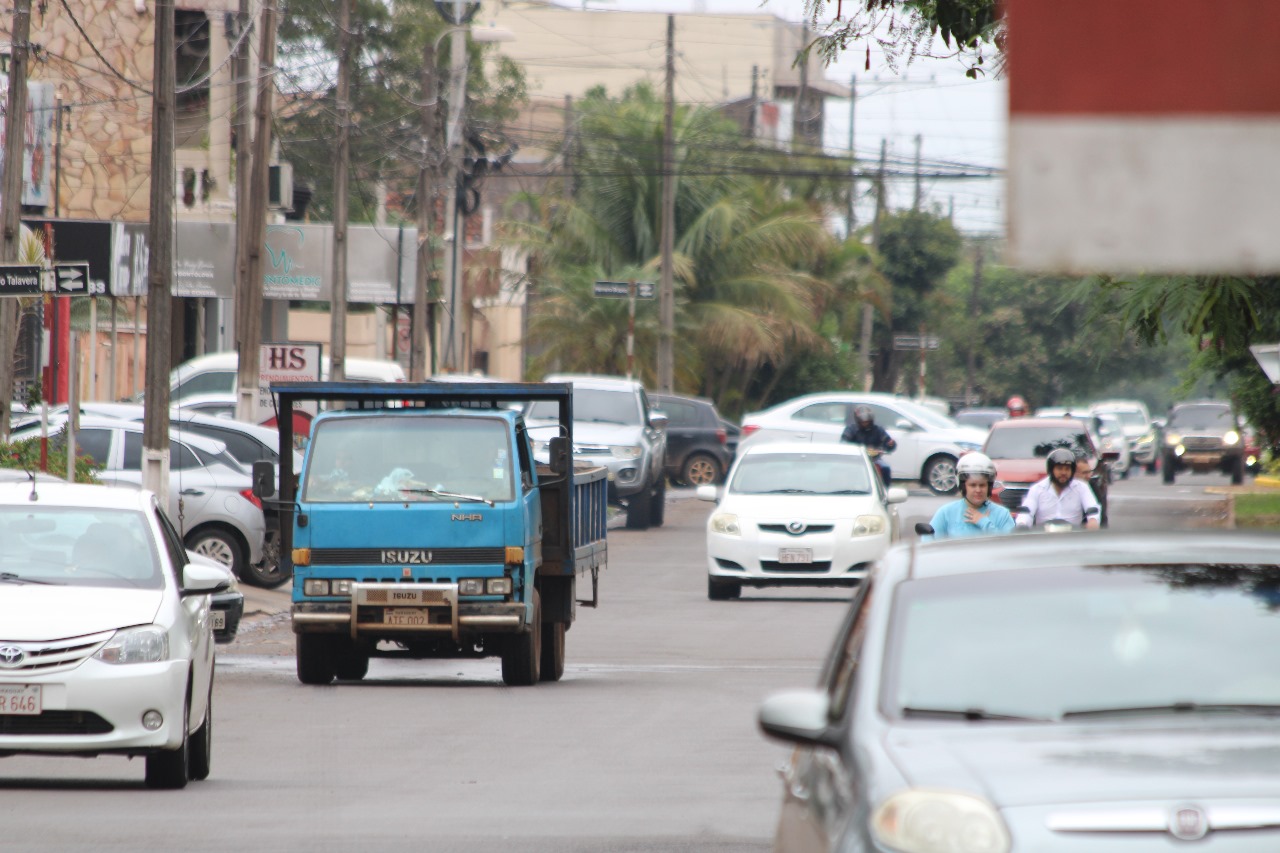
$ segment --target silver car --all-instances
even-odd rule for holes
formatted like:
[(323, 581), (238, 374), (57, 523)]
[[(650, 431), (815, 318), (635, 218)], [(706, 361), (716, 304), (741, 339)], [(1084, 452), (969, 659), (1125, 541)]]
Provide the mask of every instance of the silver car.
[[(259, 500), (253, 496), (251, 478), (222, 442), (189, 432), (170, 431), (170, 482), (167, 511), (188, 549), (224, 564), (245, 580), (250, 565), (262, 561), (266, 521)], [(97, 476), (103, 483), (141, 488), (143, 423), (83, 415), (76, 436), (76, 453), (91, 456), (102, 469)], [(11, 442), (40, 438), (40, 426), (33, 423), (11, 433)], [(66, 414), (51, 419), (50, 435), (61, 438)]]
[(776, 840), (779, 851), (981, 851), (987, 853), (1082, 851), (1144, 853), (1169, 850), (1252, 851), (1280, 849), (1280, 552), (1280, 537), (1229, 531), (1117, 535), (1103, 531), (985, 537), (897, 547), (889, 552), (859, 589), (815, 689), (781, 693), (765, 701), (758, 716), (765, 733), (797, 747), (782, 771), (785, 787)]

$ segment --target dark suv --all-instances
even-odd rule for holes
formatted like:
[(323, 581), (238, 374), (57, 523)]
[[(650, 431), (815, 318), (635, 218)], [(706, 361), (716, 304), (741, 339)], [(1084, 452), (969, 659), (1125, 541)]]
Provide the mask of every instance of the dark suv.
[(1177, 404), (1170, 409), (1165, 427), (1161, 464), (1164, 484), (1173, 484), (1177, 472), (1189, 469), (1198, 472), (1218, 470), (1231, 476), (1232, 483), (1237, 485), (1243, 483), (1244, 467), (1244, 437), (1229, 403), (1206, 401)]
[(713, 401), (703, 398), (654, 393), (650, 395), (651, 402), (668, 417), (667, 438), (666, 473), (673, 481), (693, 486), (722, 482), (733, 456), (728, 446), (728, 435)]

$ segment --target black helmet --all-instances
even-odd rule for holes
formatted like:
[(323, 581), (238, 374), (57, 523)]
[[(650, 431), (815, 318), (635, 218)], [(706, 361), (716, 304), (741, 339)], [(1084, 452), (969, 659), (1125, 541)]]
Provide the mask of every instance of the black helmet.
[(859, 405), (855, 407), (853, 412), (855, 421), (861, 426), (868, 426), (874, 424), (874, 415), (871, 409), (865, 405)]
[(1046, 460), (1046, 470), (1051, 476), (1056, 465), (1066, 465), (1075, 466), (1076, 456), (1071, 450), (1060, 446), (1049, 453)]

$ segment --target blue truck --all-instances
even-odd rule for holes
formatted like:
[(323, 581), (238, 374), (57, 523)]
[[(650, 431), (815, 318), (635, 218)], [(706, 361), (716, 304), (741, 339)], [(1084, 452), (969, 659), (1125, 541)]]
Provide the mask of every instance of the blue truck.
[[(314, 419), (300, 475), (295, 477), (289, 453), (280, 457), (281, 550), (292, 573), (292, 625), (296, 641), (297, 676), (305, 685), (364, 678), (371, 657), (444, 658), (500, 657), (503, 682), (513, 686), (560, 680), (565, 668), (565, 634), (575, 619), (576, 605), (597, 606), (599, 573), (607, 566), (606, 517), (607, 471), (572, 461), (572, 387), (558, 383), (414, 383), (304, 382), (273, 384), (283, 447), (292, 446), (293, 407), (313, 403), (328, 407)], [(520, 405), (540, 400), (556, 403), (562, 434), (553, 441), (548, 465), (535, 462)], [(255, 491), (268, 498), (274, 489), (272, 473), (255, 471)], [(590, 578), (590, 599), (578, 601), (577, 580)]]

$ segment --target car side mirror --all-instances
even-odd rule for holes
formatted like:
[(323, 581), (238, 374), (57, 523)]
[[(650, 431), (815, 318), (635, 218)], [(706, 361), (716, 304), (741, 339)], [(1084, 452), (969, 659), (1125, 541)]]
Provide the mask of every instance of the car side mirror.
[(663, 412), (656, 410), (652, 410), (649, 415), (649, 422), (652, 427), (659, 430), (664, 430), (668, 427), (669, 420), (668, 416)]
[(719, 487), (712, 484), (704, 484), (698, 486), (696, 490), (696, 499), (704, 501), (717, 502), (719, 497)]
[(252, 491), (255, 496), (261, 499), (274, 497), (276, 490), (275, 482), (276, 478), (275, 465), (269, 461), (260, 460), (253, 463), (251, 471), (252, 483)]
[(924, 522), (917, 522), (914, 526), (915, 533), (918, 535), (933, 535), (935, 530), (930, 523)]
[(913, 431), (917, 430), (917, 426), (909, 420), (903, 419), (899, 419), (894, 423), (894, 428), (903, 431)]
[(560, 436), (555, 436), (548, 441), (549, 459), (549, 465), (554, 474), (564, 474), (568, 472), (570, 466), (569, 459), (569, 447), (567, 438)]

